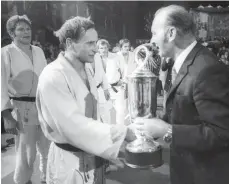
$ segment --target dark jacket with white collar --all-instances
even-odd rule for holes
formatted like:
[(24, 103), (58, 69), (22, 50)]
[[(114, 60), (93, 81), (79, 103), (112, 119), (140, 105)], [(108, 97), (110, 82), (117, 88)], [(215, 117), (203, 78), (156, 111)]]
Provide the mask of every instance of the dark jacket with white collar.
[(170, 160), (171, 182), (173, 184), (229, 184), (229, 70), (228, 66), (219, 63), (217, 57), (211, 52), (208, 49), (197, 43), (185, 60), (168, 95), (166, 105), (166, 114), (164, 120), (173, 125), (173, 136), (171, 146), (171, 156)]

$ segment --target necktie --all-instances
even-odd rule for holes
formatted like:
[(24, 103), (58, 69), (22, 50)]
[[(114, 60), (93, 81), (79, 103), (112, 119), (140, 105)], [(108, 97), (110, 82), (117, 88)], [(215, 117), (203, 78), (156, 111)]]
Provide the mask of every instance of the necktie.
[(166, 80), (164, 88), (165, 91), (168, 92), (172, 86), (176, 78), (177, 74), (177, 73), (174, 67), (170, 68), (169, 67), (168, 72), (166, 78)]

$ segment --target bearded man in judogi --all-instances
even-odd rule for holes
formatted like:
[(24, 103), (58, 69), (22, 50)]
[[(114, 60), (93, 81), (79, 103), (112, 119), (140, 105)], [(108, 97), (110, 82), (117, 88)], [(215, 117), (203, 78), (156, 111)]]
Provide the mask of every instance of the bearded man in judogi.
[(135, 139), (132, 128), (122, 125), (113, 125), (102, 123), (98, 120), (99, 115), (97, 112), (97, 103), (98, 97), (96, 84), (90, 71), (85, 63), (90, 63), (94, 62), (94, 56), (96, 52), (96, 43), (98, 35), (94, 27), (94, 23), (88, 19), (81, 17), (76, 17), (66, 21), (56, 34), (60, 41), (65, 47), (65, 51), (60, 53), (57, 59), (46, 67), (42, 73), (39, 79), (37, 97), (37, 106), (42, 129), (46, 137), (52, 141), (49, 152), (47, 171), (47, 178), (46, 182), (49, 184), (81, 184), (85, 183), (90, 184), (104, 184), (104, 179), (103, 158), (110, 160), (116, 160), (121, 146), (125, 138), (130, 141)]

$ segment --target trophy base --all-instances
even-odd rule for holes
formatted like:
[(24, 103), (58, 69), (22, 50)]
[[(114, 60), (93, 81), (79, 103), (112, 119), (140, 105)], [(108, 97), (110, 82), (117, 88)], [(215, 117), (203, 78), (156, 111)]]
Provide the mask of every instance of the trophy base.
[(131, 168), (138, 169), (144, 169), (142, 170), (147, 169), (154, 169), (160, 167), (162, 164), (163, 166), (163, 162), (162, 161), (160, 165), (149, 165), (141, 166), (128, 163), (125, 161), (124, 160), (125, 165), (126, 165)]
[(133, 168), (147, 169), (148, 168), (155, 168), (159, 167), (163, 164), (162, 157), (162, 148), (159, 144), (155, 143), (156, 144), (158, 144), (155, 146), (153, 151), (145, 152), (134, 152), (134, 150), (128, 150), (126, 147), (125, 154), (125, 164), (130, 167)]

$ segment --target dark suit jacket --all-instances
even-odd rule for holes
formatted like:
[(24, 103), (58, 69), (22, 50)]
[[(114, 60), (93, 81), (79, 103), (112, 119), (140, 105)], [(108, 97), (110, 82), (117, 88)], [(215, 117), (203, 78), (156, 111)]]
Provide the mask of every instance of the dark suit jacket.
[(225, 65), (219, 63), (216, 56), (206, 48), (199, 44), (198, 43), (187, 57), (181, 68), (173, 85), (168, 94), (166, 105), (166, 115), (163, 119), (173, 125), (173, 137), (171, 145), (170, 171), (171, 181), (172, 184), (229, 184), (229, 68)]

